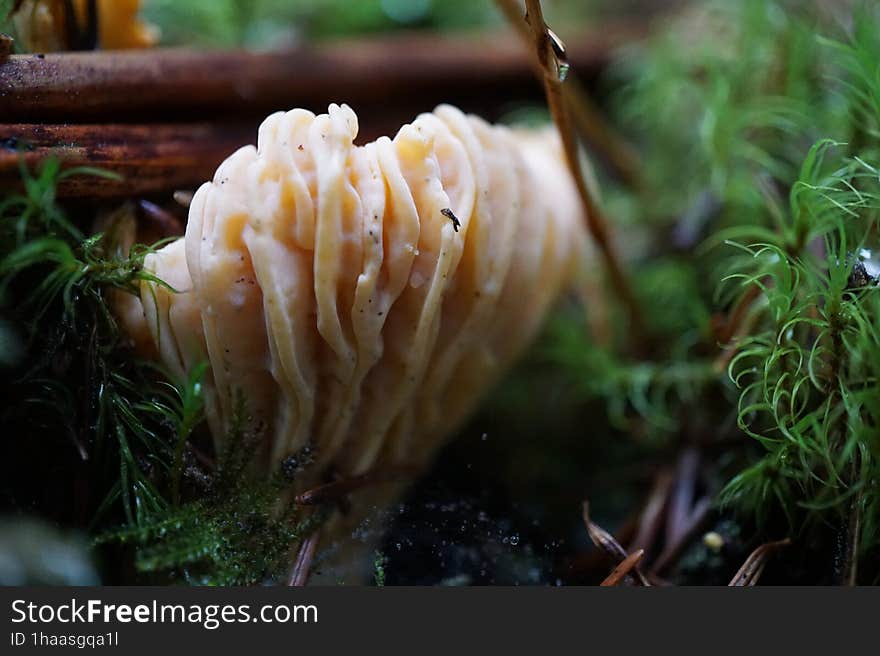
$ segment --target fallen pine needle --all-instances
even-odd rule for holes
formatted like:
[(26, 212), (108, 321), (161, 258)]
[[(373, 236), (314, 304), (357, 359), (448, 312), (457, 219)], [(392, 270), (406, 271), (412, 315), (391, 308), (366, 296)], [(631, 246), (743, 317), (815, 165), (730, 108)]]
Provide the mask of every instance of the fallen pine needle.
[(755, 586), (762, 574), (770, 556), (777, 551), (790, 545), (792, 541), (787, 538), (779, 541), (764, 544), (756, 548), (749, 556), (728, 585), (732, 587)]
[(639, 549), (626, 557), (622, 562), (618, 564), (605, 580), (603, 580), (599, 587), (609, 587), (616, 586), (622, 579), (631, 574), (641, 560), (645, 553), (643, 549)]

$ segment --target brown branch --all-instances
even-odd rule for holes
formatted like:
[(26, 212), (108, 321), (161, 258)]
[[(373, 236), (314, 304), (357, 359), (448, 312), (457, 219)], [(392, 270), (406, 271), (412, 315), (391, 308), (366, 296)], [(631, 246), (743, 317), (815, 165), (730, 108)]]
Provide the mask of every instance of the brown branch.
[(626, 550), (620, 545), (612, 535), (591, 520), (589, 512), (589, 503), (585, 500), (582, 505), (582, 517), (590, 538), (595, 545), (617, 562), (620, 562), (626, 558), (627, 554)]
[(790, 545), (792, 541), (787, 538), (779, 541), (764, 544), (756, 548), (749, 556), (728, 585), (734, 587), (753, 586), (758, 582), (765, 568), (769, 556), (781, 549)]
[[(640, 162), (635, 150), (615, 129), (606, 119), (603, 113), (593, 101), (584, 87), (573, 74), (569, 73), (562, 92), (576, 127), (581, 136), (593, 145), (600, 154), (605, 157), (617, 175), (630, 186), (636, 186), (640, 175)], [(523, 19), (521, 5), (517, 0), (496, 0), (496, 4), (514, 29), (527, 44), (531, 43), (531, 33), (529, 27)], [(539, 78), (543, 78), (543, 71), (536, 61), (534, 67)]]
[(16, 187), (21, 183), (19, 167), (21, 158), (30, 169), (48, 157), (57, 157), (67, 167), (87, 165), (104, 169), (118, 174), (124, 179), (118, 180), (88, 176), (74, 176), (60, 182), (57, 191), (58, 197), (121, 197), (140, 196), (177, 188), (193, 187), (212, 177), (217, 166), (231, 153), (241, 146), (254, 141), (256, 134), (256, 123), (231, 123), (170, 125), (40, 125), (22, 124), (0, 125), (0, 188)]
[(599, 250), (613, 287), (629, 313), (633, 334), (637, 337), (643, 335), (643, 321), (640, 308), (614, 247), (607, 221), (590, 193), (585, 180), (568, 106), (563, 97), (559, 69), (560, 63), (553, 47), (553, 38), (544, 20), (540, 0), (526, 0), (528, 23), (531, 29), (533, 45), (542, 71), (546, 98), (552, 116), (561, 137), (566, 159), (584, 207), (587, 227)]
[(615, 586), (622, 580), (631, 574), (635, 569), (644, 555), (644, 549), (639, 549), (626, 557), (622, 562), (618, 564), (610, 574), (600, 583), (600, 587), (611, 587)]
[[(325, 44), (308, 44), (285, 52), (204, 51), (176, 48), (113, 52), (84, 52), (38, 55), (13, 55), (0, 68), (0, 115), (5, 121), (50, 122), (141, 121), (203, 120), (236, 112), (256, 116), (301, 105), (315, 110), (331, 102), (347, 102), (360, 112), (365, 104), (392, 113), (400, 103), (408, 114), (427, 110), (439, 102), (454, 102), (472, 110), (477, 103), (496, 105), (500, 92), (508, 99), (517, 91), (530, 96), (536, 91), (531, 80), (529, 55), (503, 34), (456, 37), (410, 34), (363, 40), (336, 41)], [(577, 69), (596, 72), (608, 63), (613, 48), (646, 34), (645, 24), (621, 23), (578, 37), (579, 45), (570, 49), (569, 58)]]
[[(589, 512), (589, 503), (585, 500), (582, 505), (582, 517), (590, 538), (594, 545), (606, 553), (617, 564), (623, 563), (629, 556), (626, 551), (611, 534), (591, 520)], [(633, 567), (635, 575), (635, 580), (641, 585), (646, 586), (650, 585), (648, 581), (636, 564)]]
[(288, 586), (301, 587), (306, 585), (311, 571), (311, 567), (317, 547), (319, 536), (319, 530), (315, 530), (300, 545), (295, 562), (288, 580)]

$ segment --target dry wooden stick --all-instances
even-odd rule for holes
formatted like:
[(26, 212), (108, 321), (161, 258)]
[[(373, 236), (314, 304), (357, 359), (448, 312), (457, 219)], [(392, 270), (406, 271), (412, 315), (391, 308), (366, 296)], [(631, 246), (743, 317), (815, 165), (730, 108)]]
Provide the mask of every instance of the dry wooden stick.
[(101, 168), (119, 174), (123, 179), (98, 178), (91, 176), (74, 176), (61, 181), (57, 190), (58, 197), (132, 197), (178, 188), (194, 187), (211, 178), (217, 166), (231, 153), (241, 146), (252, 142), (256, 134), (256, 124), (246, 123), (135, 125), (42, 125), (22, 124), (0, 125), (0, 188), (14, 187), (21, 183), (20, 159), (31, 169), (47, 157), (57, 157), (65, 167), (86, 165)]
[(311, 571), (311, 567), (317, 547), (319, 535), (319, 530), (314, 530), (301, 544), (292, 570), (288, 580), (288, 586), (301, 587), (306, 585)]
[[(114, 52), (83, 52), (37, 55), (12, 55), (0, 68), (0, 120), (24, 122), (89, 122), (206, 120), (234, 112), (257, 116), (297, 106), (320, 109), (330, 102), (348, 102), (360, 113), (365, 106), (382, 106), (387, 113), (403, 102), (410, 104), (406, 112), (429, 110), (434, 103), (445, 102), (474, 106), (474, 99), (497, 104), (499, 92), (510, 98), (511, 89), (534, 93), (529, 74), (530, 56), (504, 35), (481, 34), (477, 37), (441, 37), (434, 35), (412, 34), (305, 45), (288, 51), (259, 53), (168, 48)], [(595, 71), (607, 64), (612, 48), (645, 34), (645, 24), (621, 23), (579, 37), (579, 45), (570, 49), (569, 58), (579, 69)]]
[(613, 244), (607, 222), (586, 184), (569, 110), (562, 93), (559, 56), (554, 51), (554, 40), (544, 20), (540, 0), (526, 0), (527, 13), (526, 17), (531, 30), (533, 43), (543, 74), (545, 93), (550, 111), (561, 137), (567, 161), (585, 209), (587, 227), (599, 249), (613, 286), (628, 311), (634, 336), (642, 336), (644, 325), (640, 308)]
[(619, 563), (609, 575), (600, 585), (600, 587), (610, 587), (615, 586), (623, 579), (631, 574), (641, 560), (645, 553), (643, 549), (639, 549), (626, 557), (623, 561)]
[[(589, 510), (589, 503), (585, 500), (582, 505), (582, 517), (590, 538), (594, 545), (611, 557), (613, 561), (619, 564), (623, 563), (630, 556), (610, 533), (591, 520)], [(637, 561), (631, 568), (635, 574), (634, 579), (638, 584), (645, 586), (651, 585), (638, 567)]]
[[(563, 96), (568, 105), (578, 132), (602, 154), (620, 178), (630, 186), (635, 186), (640, 176), (640, 162), (635, 150), (630, 144), (625, 141), (609, 123), (602, 112), (592, 100), (590, 96), (574, 75), (570, 74), (562, 90)], [(516, 31), (528, 43), (532, 42), (530, 28), (522, 18), (521, 7), (517, 0), (496, 0), (496, 4)], [(543, 78), (543, 70), (536, 64), (535, 69), (539, 77)]]
[(787, 538), (779, 541), (764, 544), (756, 548), (749, 556), (728, 585), (734, 587), (753, 586), (757, 583), (764, 570), (768, 557), (777, 551), (791, 544), (791, 540)]

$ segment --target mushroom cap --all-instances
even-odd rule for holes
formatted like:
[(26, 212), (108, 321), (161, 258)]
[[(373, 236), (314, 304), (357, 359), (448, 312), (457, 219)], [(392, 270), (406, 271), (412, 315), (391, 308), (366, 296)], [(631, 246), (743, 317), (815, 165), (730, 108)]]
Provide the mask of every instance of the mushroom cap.
[(358, 120), (348, 105), (333, 105), (321, 116), (301, 109), (270, 115), (259, 129), (258, 144), (237, 150), (194, 195), (185, 236), (147, 257), (145, 267), (177, 291), (147, 282), (141, 288), (142, 313), (129, 311), (122, 318), (133, 335), (149, 333), (162, 362), (180, 376), (205, 359), (210, 365), (204, 385), (208, 420), (219, 449), (234, 417), (237, 399), (245, 398), (252, 429), (265, 432), (261, 463), (271, 469), (307, 445), (313, 446), (317, 471), (356, 476), (380, 464), (423, 464), (474, 408), (481, 397), (534, 335), (553, 300), (577, 269), (585, 243), (582, 209), (555, 131), (521, 132), (494, 126), (445, 104), (402, 127), (396, 136), (356, 147)]

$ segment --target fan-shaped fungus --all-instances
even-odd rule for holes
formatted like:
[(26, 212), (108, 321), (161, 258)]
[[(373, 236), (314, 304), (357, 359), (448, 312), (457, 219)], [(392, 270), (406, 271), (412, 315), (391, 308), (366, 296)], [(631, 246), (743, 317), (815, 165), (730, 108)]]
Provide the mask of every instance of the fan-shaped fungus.
[(422, 464), (474, 407), (482, 394), (533, 336), (547, 309), (575, 268), (584, 244), (582, 210), (555, 132), (513, 132), (443, 105), (403, 127), (393, 139), (385, 137), (361, 147), (352, 145), (359, 129), (356, 115), (348, 106), (331, 105), (327, 114), (317, 115), (301, 109), (270, 115), (260, 127), (257, 147), (244, 147), (227, 159), (193, 197), (185, 236), (147, 258), (145, 266), (180, 293), (150, 283), (142, 286), (143, 309), (124, 314), (131, 335), (147, 336), (164, 364), (181, 375), (204, 359), (211, 363), (206, 388), (207, 416), (220, 449), (239, 394), (245, 397), (254, 428), (266, 431), (262, 463), (273, 468), (307, 444), (313, 447), (316, 461), (304, 484), (314, 484), (329, 469), (342, 476), (358, 475), (380, 464)]

